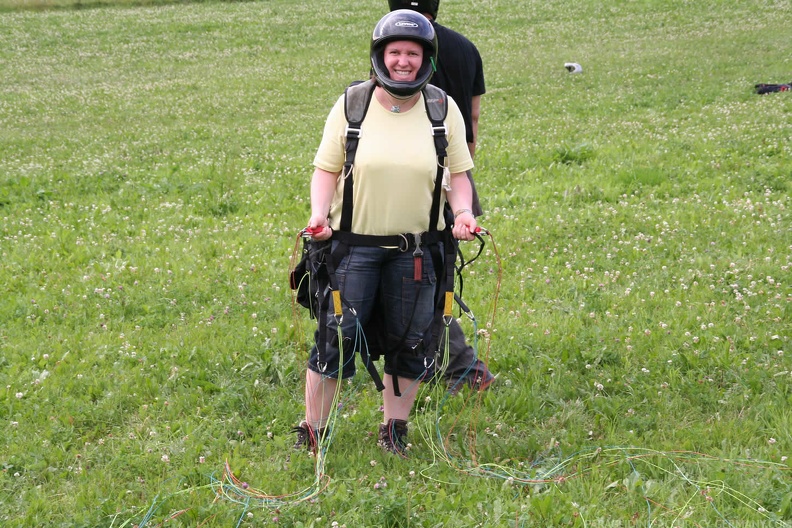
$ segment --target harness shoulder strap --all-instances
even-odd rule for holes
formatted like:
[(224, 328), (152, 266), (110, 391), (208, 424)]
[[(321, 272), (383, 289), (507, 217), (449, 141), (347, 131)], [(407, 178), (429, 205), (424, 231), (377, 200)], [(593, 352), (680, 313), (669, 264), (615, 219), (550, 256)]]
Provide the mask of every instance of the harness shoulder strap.
[(370, 101), (373, 95), (375, 84), (372, 80), (361, 82), (353, 82), (345, 89), (345, 114), (348, 124), (358, 130), (367, 112)]
[(351, 231), (352, 218), (353, 186), (352, 170), (354, 165), (356, 152), (361, 134), (361, 126), (366, 114), (374, 92), (375, 84), (371, 79), (364, 82), (351, 84), (345, 91), (344, 112), (347, 121), (345, 151), (345, 161), (342, 176), (345, 180), (340, 227), (341, 231)]
[(447, 94), (441, 89), (428, 83), (423, 90), (423, 96), (427, 114), (431, 123), (437, 158), (437, 171), (430, 214), (429, 231), (439, 229), (438, 223), (440, 216), (440, 200), (444, 175), (446, 170), (446, 163), (448, 142), (447, 137), (448, 132), (445, 122), (448, 111)]
[(448, 114), (447, 94), (443, 90), (431, 84), (427, 84), (424, 88), (424, 99), (430, 121), (435, 125), (436, 123), (443, 124)]

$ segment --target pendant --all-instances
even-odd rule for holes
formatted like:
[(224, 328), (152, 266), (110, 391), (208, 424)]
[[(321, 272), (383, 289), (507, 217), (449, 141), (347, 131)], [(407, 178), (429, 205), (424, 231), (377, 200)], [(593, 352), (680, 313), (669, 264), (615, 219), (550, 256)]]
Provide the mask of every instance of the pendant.
[(400, 106), (398, 105), (392, 105), (390, 111), (393, 113), (400, 113)]

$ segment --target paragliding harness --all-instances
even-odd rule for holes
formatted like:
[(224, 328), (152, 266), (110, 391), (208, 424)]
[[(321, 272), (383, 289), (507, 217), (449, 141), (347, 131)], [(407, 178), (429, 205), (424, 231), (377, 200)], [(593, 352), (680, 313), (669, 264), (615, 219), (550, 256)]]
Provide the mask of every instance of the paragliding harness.
[[(427, 114), (429, 118), (437, 156), (437, 168), (428, 228), (425, 233), (384, 236), (362, 235), (351, 232), (354, 182), (353, 170), (358, 143), (362, 135), (361, 126), (374, 93), (375, 83), (370, 81), (352, 83), (345, 91), (345, 115), (347, 120), (345, 149), (346, 155), (341, 177), (345, 178), (340, 228), (334, 232), (330, 240), (318, 242), (305, 236), (302, 257), (290, 275), (290, 287), (297, 292), (297, 302), (310, 310), (312, 316), (318, 320), (316, 343), (318, 354), (317, 365), (321, 372), (328, 366), (323, 357), (328, 337), (326, 320), (330, 309), (340, 325), (342, 317), (342, 305), (346, 303), (340, 294), (335, 275), (335, 268), (348, 253), (350, 246), (365, 246), (396, 247), (403, 251), (413, 251), (415, 281), (421, 281), (424, 250), (429, 250), (437, 278), (436, 309), (443, 309), (443, 317), (447, 325), (450, 321), (454, 297), (455, 246), (449, 229), (437, 230), (441, 212), (440, 207), (448, 145), (445, 121), (447, 113), (447, 98), (444, 91), (432, 85), (426, 85), (422, 91)], [(379, 391), (385, 387), (372, 361), (380, 356), (372, 357), (365, 346), (360, 346), (361, 358)], [(439, 332), (433, 330), (424, 350), (435, 349)], [(394, 392), (400, 396), (398, 384), (394, 375)], [(434, 359), (428, 364), (425, 358), (425, 368), (431, 369)], [(336, 241), (336, 248), (332, 249), (331, 240)], [(440, 242), (445, 253), (440, 253)]]

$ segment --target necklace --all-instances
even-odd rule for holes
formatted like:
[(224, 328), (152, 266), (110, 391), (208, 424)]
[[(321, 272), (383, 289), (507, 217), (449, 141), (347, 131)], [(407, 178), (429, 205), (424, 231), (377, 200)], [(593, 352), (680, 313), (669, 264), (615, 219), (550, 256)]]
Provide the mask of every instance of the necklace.
[[(390, 113), (401, 113), (401, 107), (404, 105), (412, 106), (410, 104), (413, 98), (409, 98), (403, 99), (393, 97), (384, 90), (378, 92), (378, 97), (383, 106), (386, 108), (390, 107)], [(409, 109), (410, 108), (406, 108), (405, 111)]]

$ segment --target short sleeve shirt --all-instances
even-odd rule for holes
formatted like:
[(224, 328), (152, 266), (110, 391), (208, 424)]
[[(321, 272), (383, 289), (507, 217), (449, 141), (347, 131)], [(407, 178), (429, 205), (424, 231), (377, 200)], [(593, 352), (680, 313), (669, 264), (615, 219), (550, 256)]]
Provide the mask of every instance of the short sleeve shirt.
[[(356, 153), (354, 169), (352, 232), (369, 235), (392, 235), (404, 233), (418, 233), (430, 230), (429, 220), (437, 170), (436, 154), (430, 121), (421, 95), (415, 105), (407, 111), (395, 113), (385, 109), (373, 96), (361, 128), (361, 136)], [(340, 96), (326, 122), (321, 143), (314, 159), (314, 166), (332, 173), (341, 172), (345, 159), (345, 131), (347, 123), (344, 113), (344, 97)], [(467, 146), (464, 121), (457, 105), (449, 98), (446, 126), (448, 131), (447, 163), (450, 173), (460, 173), (474, 168)], [(339, 176), (330, 212), (330, 226), (335, 230), (339, 229), (345, 180)], [(440, 208), (445, 204), (445, 191), (442, 191)], [(440, 230), (445, 226), (440, 214)]]

